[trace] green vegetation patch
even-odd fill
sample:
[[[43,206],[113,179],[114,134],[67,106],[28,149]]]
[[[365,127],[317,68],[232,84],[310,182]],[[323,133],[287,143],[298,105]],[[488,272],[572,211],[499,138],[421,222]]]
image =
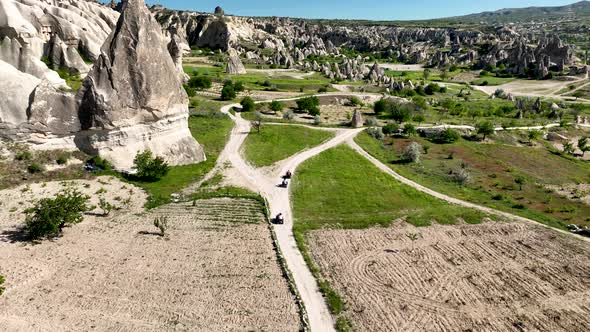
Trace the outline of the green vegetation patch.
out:
[[[387,226],[394,220],[401,217],[406,217],[407,221],[417,226],[428,226],[434,221],[443,224],[453,224],[461,219],[469,223],[478,223],[486,215],[477,211],[449,204],[412,188],[397,181],[389,175],[382,172],[367,160],[346,146],[340,146],[326,151],[302,164],[296,173],[292,187],[295,220],[294,231],[299,232],[326,227],[363,228],[379,225]]]
[[[590,167],[588,163],[554,153],[547,149],[524,146],[514,146],[497,143],[484,143],[461,140],[455,143],[446,145],[433,144],[421,138],[387,138],[383,141],[378,141],[363,132],[356,140],[365,150],[403,176],[434,190],[457,198],[516,214],[558,228],[565,229],[567,224],[574,223],[582,225],[590,225],[590,206],[578,201],[572,201],[548,189],[546,185],[555,185],[590,182]],[[421,154],[421,164],[400,163],[402,151],[412,140],[428,148],[428,152]],[[464,168],[469,175],[469,181],[463,184],[453,180],[451,173]]]
[[[262,127],[260,132],[251,132],[246,139],[244,146],[244,150],[247,160],[257,167],[268,166],[276,162],[284,159],[302,150],[318,145],[334,136],[333,133],[327,131],[312,129],[301,126],[266,125]]]

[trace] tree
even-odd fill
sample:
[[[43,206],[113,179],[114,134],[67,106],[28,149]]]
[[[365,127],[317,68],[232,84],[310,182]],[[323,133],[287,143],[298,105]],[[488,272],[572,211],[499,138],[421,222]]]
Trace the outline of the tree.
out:
[[[432,95],[438,92],[440,92],[440,88],[441,89],[439,85],[435,83],[431,83],[427,85],[425,89],[425,93],[428,95]]]
[[[375,113],[376,114],[378,115],[385,112],[387,109],[387,103],[385,99],[381,99],[376,102],[375,103],[373,108]]]
[[[495,133],[495,129],[493,125],[490,121],[485,121],[478,123],[476,127],[477,133],[482,135],[483,136],[483,140],[485,140],[487,136],[493,135]]]
[[[298,110],[302,112],[306,112],[313,116],[318,115],[320,114],[319,105],[319,99],[315,96],[310,97],[302,98],[296,101],[297,107]]]
[[[32,239],[36,239],[44,237],[53,237],[57,236],[61,233],[64,226],[81,222],[83,219],[83,214],[88,208],[87,204],[89,197],[74,189],[68,189],[58,194],[53,198],[44,198],[35,203],[35,205],[25,211],[26,217],[24,228],[27,233]]]
[[[429,68],[425,68],[423,72],[423,76],[425,80],[428,80],[431,75],[431,70]]]
[[[250,112],[254,110],[255,108],[255,104],[254,100],[251,97],[245,96],[240,103],[242,107],[242,112]]]
[[[460,134],[455,130],[451,128],[447,128],[440,132],[436,138],[437,141],[443,143],[448,144],[453,143],[460,139]]]
[[[442,81],[446,81],[449,75],[448,74],[448,69],[444,68],[443,68],[441,72],[440,76],[442,80]]]
[[[419,124],[420,124],[425,121],[425,117],[421,114],[418,114],[413,117],[413,121],[418,123]]]
[[[468,110],[468,115],[474,120],[476,119],[474,118],[481,116],[482,114],[483,113],[479,110],[473,108]]]
[[[254,116],[254,120],[251,122],[253,129],[254,127],[257,131],[257,133],[260,133],[260,130],[262,126],[262,114],[259,112],[255,112]]]
[[[426,98],[424,98],[420,96],[416,96],[412,98],[415,108],[416,111],[423,111],[427,109],[428,109],[428,105],[425,99]]]
[[[238,81],[234,83],[233,84],[234,90],[237,92],[241,92],[245,90],[245,87],[243,83],[244,82]]]
[[[136,171],[135,177],[136,177],[140,180],[153,182],[158,180],[165,176],[169,172],[169,167],[167,163],[160,157],[153,157],[151,150],[146,150],[146,151],[138,153],[134,159],[134,165],[133,167]]]
[[[410,103],[402,103],[404,104],[396,103],[392,103],[392,104],[389,109],[392,118],[399,123],[401,123],[407,121],[411,118],[412,112],[411,105],[408,104]]]
[[[357,97],[355,96],[351,96],[350,98],[349,96],[349,100],[348,104],[351,106],[362,106],[363,104],[361,100]]]
[[[270,109],[275,113],[282,111],[283,107],[283,104],[281,102],[274,100],[270,103]]]
[[[389,135],[387,136],[391,135],[398,134],[400,129],[398,124],[391,122],[387,124],[382,128],[383,135]]]
[[[416,142],[412,142],[407,146],[405,147],[402,155],[402,159],[409,162],[419,163],[422,152],[422,146]]]
[[[403,133],[408,136],[412,136],[417,134],[417,131],[415,126],[409,123],[405,124],[403,129]]]
[[[212,82],[210,78],[206,76],[196,76],[191,78],[190,78],[188,82],[188,86],[191,88],[198,90],[208,89],[212,87]]]
[[[583,98],[585,95],[583,91],[577,91],[575,92],[574,92],[572,96],[576,98],[576,100],[580,98]]]
[[[229,84],[224,84],[224,85],[221,92],[221,99],[224,100],[231,100],[235,98],[236,98],[237,94],[236,90],[234,88],[233,83],[232,85],[230,80]]]
[[[516,176],[514,180],[515,183],[519,185],[519,190],[522,191],[522,188],[525,183],[526,183],[526,179],[522,176]]]
[[[527,135],[529,140],[529,142],[531,142],[538,139],[542,136],[542,132],[538,130],[530,130]]]
[[[586,152],[590,151],[590,146],[588,146],[588,137],[583,137],[578,140],[578,147],[582,152],[582,157],[584,157],[585,153]]]

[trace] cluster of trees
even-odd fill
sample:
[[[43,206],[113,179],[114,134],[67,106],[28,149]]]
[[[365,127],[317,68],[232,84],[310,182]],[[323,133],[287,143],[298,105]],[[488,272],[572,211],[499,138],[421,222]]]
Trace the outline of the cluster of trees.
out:
[[[230,80],[226,80],[223,84],[223,87],[221,91],[221,99],[224,100],[231,100],[235,99],[238,93],[243,91],[246,89],[241,81],[234,82]]]
[[[196,95],[196,91],[199,91],[211,88],[212,86],[212,82],[210,78],[206,76],[194,76],[189,79],[189,81],[184,86],[185,89],[190,98]]]
[[[374,112],[379,116],[388,116],[395,121],[399,123],[405,122],[411,119],[415,112],[423,110],[426,105],[425,101],[421,98],[416,98],[416,101],[410,102],[402,102],[389,98],[381,99],[374,104]]]
[[[312,96],[310,97],[302,98],[297,100],[296,102],[297,106],[297,110],[300,112],[304,112],[314,116],[320,115],[320,110],[319,108],[320,102],[317,96]]]

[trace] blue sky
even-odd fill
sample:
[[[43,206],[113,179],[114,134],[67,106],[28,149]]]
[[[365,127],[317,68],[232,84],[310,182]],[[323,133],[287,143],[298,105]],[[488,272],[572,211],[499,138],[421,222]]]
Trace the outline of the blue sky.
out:
[[[339,0],[203,0],[162,0],[156,1],[146,0],[148,4],[160,3],[167,8],[212,12],[215,6],[219,5],[229,14],[248,16],[279,16],[317,18],[334,18],[351,19],[355,18],[379,20],[400,20],[436,18],[461,15],[507,8],[535,6],[558,6],[573,3],[573,0],[495,0],[491,1],[473,0]]]

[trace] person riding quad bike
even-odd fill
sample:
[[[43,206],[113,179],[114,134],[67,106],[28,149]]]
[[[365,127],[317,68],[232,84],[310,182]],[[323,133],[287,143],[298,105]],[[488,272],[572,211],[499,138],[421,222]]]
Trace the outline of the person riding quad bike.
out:
[[[282,215],[282,213],[279,213],[275,218],[275,223],[279,224],[283,224],[284,223],[284,219]]]
[[[291,179],[292,175],[291,171],[287,171],[284,177],[286,179]]]

